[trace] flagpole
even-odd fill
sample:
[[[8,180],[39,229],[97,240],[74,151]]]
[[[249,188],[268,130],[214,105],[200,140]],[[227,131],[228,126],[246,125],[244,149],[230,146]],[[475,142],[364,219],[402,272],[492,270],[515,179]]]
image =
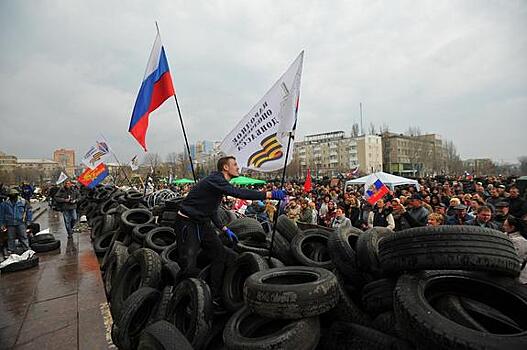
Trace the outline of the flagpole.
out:
[[[195,173],[189,145],[184,124],[181,113],[176,93],[174,88],[174,98],[179,117],[183,133],[186,146],[190,162],[191,169],[194,181],[195,182],[197,181]],[[160,32],[159,27],[157,21],[155,21],[157,31],[159,36],[160,36]]]
[[[275,235],[276,231],[276,227],[280,208],[281,200],[278,200],[276,215],[274,217],[273,229],[272,233],[270,246],[268,259],[270,263],[270,261],[273,249]],[[289,133],[287,149],[286,150],[285,161],[283,170],[282,175],[280,189],[283,189],[285,182],[286,170],[288,158],[290,147],[293,131],[290,131]],[[295,125],[296,127],[296,122]]]
[[[121,164],[115,153],[113,152],[112,148],[111,148],[108,146],[109,149],[112,154],[117,162],[119,167],[119,171],[121,171],[131,187],[133,187],[131,180],[129,179]],[[100,135],[103,138],[107,145],[108,145],[108,142],[105,137],[101,132]]]

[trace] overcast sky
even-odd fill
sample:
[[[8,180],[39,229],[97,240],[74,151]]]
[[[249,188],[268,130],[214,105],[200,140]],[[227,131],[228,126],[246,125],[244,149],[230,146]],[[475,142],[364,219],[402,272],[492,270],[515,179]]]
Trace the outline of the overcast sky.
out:
[[[221,140],[264,94],[301,51],[305,49],[298,128],[298,136],[337,130],[350,132],[352,123],[360,121],[359,102],[363,103],[364,126],[388,124],[390,131],[403,132],[410,126],[418,126],[424,132],[437,133],[455,143],[462,158],[486,157],[510,162],[527,153],[527,1],[282,1],[100,1],[28,1],[0,0],[0,151],[28,158],[51,158],[54,149],[62,147],[76,149],[78,159],[102,132],[122,160],[127,162],[133,154],[145,154],[127,131],[132,110],[155,36],[154,20],[158,21],[189,140]],[[169,100],[151,116],[147,140],[150,152],[157,152],[164,156],[170,151],[182,151],[184,142],[174,102]]]

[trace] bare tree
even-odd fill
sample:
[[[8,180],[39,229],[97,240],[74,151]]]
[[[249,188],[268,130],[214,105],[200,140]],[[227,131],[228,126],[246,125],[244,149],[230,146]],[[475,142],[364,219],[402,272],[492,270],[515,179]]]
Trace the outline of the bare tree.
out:
[[[446,169],[445,170],[447,174],[461,174],[463,171],[463,164],[460,158],[456,148],[453,142],[449,140],[445,140],[444,145]]]
[[[420,127],[414,126],[409,126],[409,127],[405,133],[408,136],[420,136],[422,135],[422,131],[421,131]]]
[[[388,124],[384,123],[380,126],[380,130],[379,130],[381,134],[384,134],[389,132],[389,128]]]
[[[371,135],[375,135],[376,133],[376,128],[373,122],[370,122],[369,128],[368,131],[369,129],[369,134]]]
[[[357,123],[353,123],[351,131],[351,136],[354,137],[354,138],[359,136],[360,134],[359,124]]]
[[[520,165],[519,170],[521,175],[527,175],[527,156],[522,156],[517,158],[520,163]]]

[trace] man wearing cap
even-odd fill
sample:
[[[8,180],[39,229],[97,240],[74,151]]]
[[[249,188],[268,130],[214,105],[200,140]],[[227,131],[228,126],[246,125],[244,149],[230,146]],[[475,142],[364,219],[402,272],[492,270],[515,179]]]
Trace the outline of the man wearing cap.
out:
[[[72,238],[73,234],[73,229],[76,223],[77,219],[77,202],[79,195],[79,191],[75,188],[70,180],[66,180],[63,187],[59,190],[55,196],[55,201],[61,205],[62,209],[65,226],[67,232],[68,238]]]
[[[2,230],[7,229],[8,235],[8,247],[9,253],[14,253],[16,250],[15,240],[17,237],[19,241],[23,246],[26,251],[29,247],[26,231],[26,225],[31,224],[32,218],[32,212],[29,203],[19,196],[19,191],[15,189],[11,189],[8,193],[8,199],[0,203],[0,229]]]
[[[504,222],[506,221],[509,215],[509,203],[506,201],[502,201],[497,203],[496,204],[495,209],[496,209],[495,213],[495,217],[494,220],[498,226],[499,229],[502,230]]]
[[[427,209],[422,206],[422,196],[419,194],[414,194],[410,197],[408,205],[410,209],[406,210],[402,205],[395,210],[399,211],[409,227],[422,227],[427,225],[427,221],[429,213]]]
[[[484,228],[489,228],[497,230],[499,229],[497,224],[493,221],[492,220],[492,211],[490,207],[485,205],[484,206],[480,206],[477,211],[477,215],[475,219],[472,223],[473,226],[478,226]]]
[[[448,216],[447,215],[446,224],[449,225],[471,225],[475,217],[467,213],[467,208],[468,207],[463,204],[459,204],[453,208],[454,210],[454,215]]]

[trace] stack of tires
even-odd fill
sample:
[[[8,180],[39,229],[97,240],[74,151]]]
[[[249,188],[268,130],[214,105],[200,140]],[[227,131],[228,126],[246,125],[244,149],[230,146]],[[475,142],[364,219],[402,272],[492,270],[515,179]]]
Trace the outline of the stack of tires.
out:
[[[180,272],[176,232],[169,226],[177,212],[177,203],[169,203],[155,216],[138,201],[131,203],[120,190],[97,189],[92,193],[87,193],[85,207],[92,211],[89,220],[97,247],[105,249],[101,265],[113,319],[112,340],[121,349],[437,349],[524,349],[527,339],[527,289],[516,280],[521,264],[510,240],[500,232],[476,227],[456,226],[431,227],[395,232],[383,229],[335,231],[314,227],[300,228],[284,216],[279,216],[274,237],[266,232],[255,219],[237,218],[228,212],[220,212],[220,218],[241,240],[228,251],[222,292],[224,311],[219,312],[213,305],[209,285],[211,276],[209,256],[198,254],[196,271]]]
[[[30,247],[32,250],[38,253],[46,252],[55,250],[60,248],[61,243],[60,240],[55,239],[54,235],[49,233],[44,233],[33,236],[31,240]]]

